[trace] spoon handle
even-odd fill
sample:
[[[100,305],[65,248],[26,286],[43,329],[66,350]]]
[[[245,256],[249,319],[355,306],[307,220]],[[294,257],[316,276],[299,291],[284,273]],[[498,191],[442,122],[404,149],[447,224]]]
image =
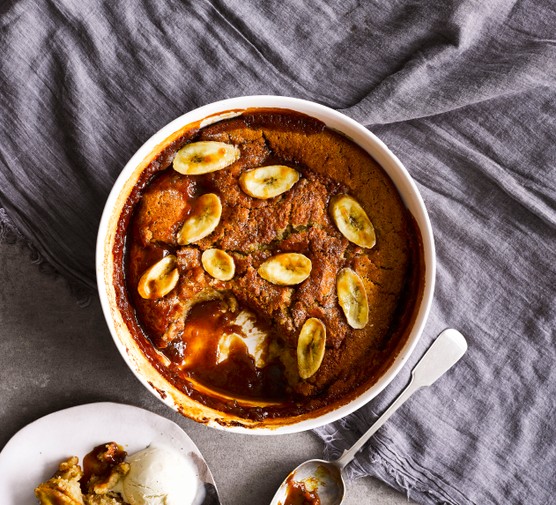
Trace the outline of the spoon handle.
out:
[[[339,467],[343,468],[352,461],[356,454],[371,437],[414,392],[424,386],[430,386],[455,364],[465,353],[467,349],[467,342],[461,333],[454,329],[445,329],[436,339],[412,371],[410,383],[390,406],[352,447],[344,452],[337,462]]]

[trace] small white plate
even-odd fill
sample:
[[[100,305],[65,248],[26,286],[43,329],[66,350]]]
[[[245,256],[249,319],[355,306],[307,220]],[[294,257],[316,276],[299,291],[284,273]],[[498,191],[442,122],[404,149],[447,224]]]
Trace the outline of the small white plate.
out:
[[[59,411],[39,419],[28,425],[15,434],[0,453],[0,495],[2,505],[36,505],[38,502],[34,495],[34,487],[51,477],[62,460],[74,455],[82,462],[82,458],[96,446],[106,442],[114,441],[122,445],[127,452],[131,454],[152,445],[169,447],[180,452],[194,464],[199,481],[198,492],[192,505],[219,505],[220,503],[213,478],[207,465],[197,447],[184,431],[175,423],[165,418],[140,408],[121,404],[104,402],[83,405]]]

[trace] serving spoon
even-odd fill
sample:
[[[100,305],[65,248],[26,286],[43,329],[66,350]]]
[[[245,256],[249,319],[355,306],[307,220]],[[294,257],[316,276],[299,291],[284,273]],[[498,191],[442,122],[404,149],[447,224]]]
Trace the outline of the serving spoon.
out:
[[[320,501],[320,505],[340,505],[343,501],[345,493],[345,484],[342,474],[343,469],[352,461],[357,453],[370,438],[415,391],[422,387],[431,385],[455,364],[465,353],[467,349],[467,342],[461,333],[454,329],[445,329],[436,339],[414,368],[411,379],[408,385],[390,406],[352,447],[344,452],[338,460],[332,461],[313,459],[303,463],[293,470],[281,485],[271,502],[271,505],[285,505],[299,503],[311,504],[316,502],[315,495]],[[294,501],[294,497],[297,492],[298,501]]]

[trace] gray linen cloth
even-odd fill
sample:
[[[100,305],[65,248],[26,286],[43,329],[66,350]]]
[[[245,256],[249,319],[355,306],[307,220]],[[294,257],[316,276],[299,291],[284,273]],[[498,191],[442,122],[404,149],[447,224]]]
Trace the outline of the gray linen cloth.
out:
[[[251,94],[280,94],[310,99],[336,108],[366,125],[389,145],[415,178],[428,207],[435,234],[438,257],[437,288],[430,321],[410,365],[414,364],[440,330],[453,325],[467,336],[470,351],[438,384],[420,392],[381,429],[350,468],[351,475],[376,475],[420,503],[495,504],[556,504],[556,348],[555,343],[556,177],[556,5],[549,0],[476,2],[471,0],[436,2],[403,0],[386,2],[200,1],[5,0],[0,7],[0,100],[2,115],[0,139],[0,202],[17,228],[50,264],[69,278],[94,288],[94,250],[98,221],[110,187],[127,160],[148,137],[172,119],[193,108],[221,98]],[[409,365],[378,399],[345,420],[318,430],[329,456],[336,456],[372,422],[409,380]]]

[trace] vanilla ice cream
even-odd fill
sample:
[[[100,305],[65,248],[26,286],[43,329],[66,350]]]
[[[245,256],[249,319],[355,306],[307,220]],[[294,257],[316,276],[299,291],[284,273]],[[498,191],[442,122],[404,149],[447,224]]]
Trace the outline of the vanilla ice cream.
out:
[[[132,505],[191,505],[196,495],[199,482],[193,462],[176,451],[169,448],[157,447],[150,447],[129,456],[126,461],[130,464],[130,471],[118,484],[114,490],[120,492],[125,500]]]

